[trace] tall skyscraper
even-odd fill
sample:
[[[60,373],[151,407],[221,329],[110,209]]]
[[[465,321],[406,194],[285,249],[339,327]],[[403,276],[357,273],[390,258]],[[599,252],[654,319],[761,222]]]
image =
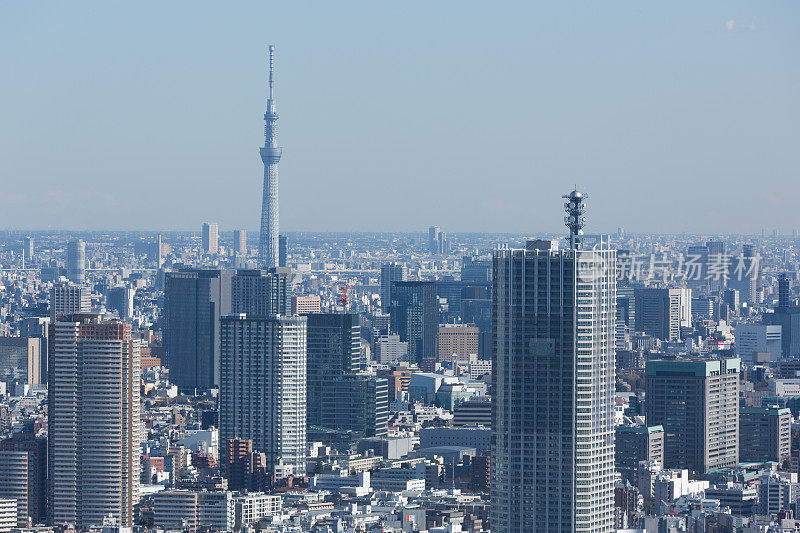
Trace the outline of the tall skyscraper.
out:
[[[666,341],[674,341],[680,339],[681,315],[681,289],[651,288],[635,288],[635,304],[636,330]]]
[[[231,281],[233,270],[184,270],[166,273],[164,297],[164,331],[165,365],[170,371],[169,380],[183,390],[206,389],[219,385],[219,319],[221,315],[229,314],[231,309]]]
[[[85,254],[85,242],[80,239],[73,239],[68,243],[66,264],[67,272],[67,278],[74,283],[81,284],[85,282],[85,263],[86,259]]]
[[[204,223],[202,227],[202,244],[204,253],[212,255],[218,253],[219,233],[219,228],[217,223]]]
[[[279,256],[278,267],[287,267],[288,244],[288,240],[286,235],[279,235]]]
[[[435,282],[425,281],[399,281],[392,284],[390,312],[391,330],[400,335],[400,340],[408,343],[408,357],[410,362],[418,364],[424,359],[434,359],[436,355],[436,338],[438,327],[438,314]]]
[[[715,469],[734,466],[739,462],[739,376],[740,360],[736,358],[709,360],[650,360],[646,362],[645,373],[646,399],[646,420],[648,425],[662,425],[665,433],[664,454],[664,467],[690,469],[702,474]]]
[[[525,249],[494,251],[493,316],[494,344],[493,367],[493,448],[491,456],[492,532],[612,532],[614,527],[614,433],[613,420],[616,251],[610,248],[607,236],[583,236],[585,195],[575,190],[565,197],[570,238],[566,249],[559,249],[557,241],[529,241]]]
[[[109,288],[106,295],[106,308],[110,311],[116,311],[120,319],[126,320],[132,318],[134,307],[134,300],[135,290],[130,287],[124,286],[118,286]]]
[[[442,231],[439,226],[431,226],[429,229],[429,252],[434,255],[441,254],[445,254],[449,252],[449,242],[446,233]]]
[[[759,272],[759,255],[755,246],[748,244],[743,244],[741,254],[738,258],[732,258],[729,268],[730,273],[729,276],[728,286],[739,291],[740,301],[745,302],[749,305],[755,304],[757,300],[757,284]]]
[[[274,45],[269,45],[269,95],[267,101],[267,108],[264,115],[265,125],[265,145],[259,150],[264,166],[264,177],[261,224],[259,244],[259,266],[262,268],[279,267],[279,247],[278,226],[279,222],[278,201],[278,163],[282,154],[282,149],[277,146],[277,123],[278,117],[274,95]]]
[[[406,266],[396,262],[381,265],[380,287],[381,309],[388,312],[391,302],[392,283],[396,281],[406,281],[408,276],[408,270]]]
[[[778,278],[778,304],[773,313],[764,313],[762,316],[762,323],[768,325],[776,325],[781,326],[781,348],[783,357],[792,358],[800,354],[800,306],[795,305],[792,296],[790,281],[789,276],[785,273],[781,273]]]
[[[134,505],[139,501],[140,409],[140,366],[138,341],[131,338],[131,325],[116,321],[101,321],[99,315],[75,315],[51,325],[50,340],[48,393],[48,495],[49,505],[48,520],[53,524],[72,523],[79,527],[102,523],[104,517],[110,514],[122,525],[132,526]]]
[[[227,442],[231,439],[252,439],[254,451],[266,453],[268,468],[271,473],[279,468],[301,475],[305,473],[306,443],[306,348],[307,317],[250,317],[244,314],[232,314],[221,318],[220,438],[220,442]]]
[[[791,294],[790,280],[787,273],[781,273],[778,278],[778,309],[786,309],[793,305]]]
[[[332,387],[334,378],[358,372],[365,367],[361,357],[360,328],[359,315],[352,313],[338,314],[334,313],[326,314],[312,313],[307,316],[307,418],[309,427],[322,425],[322,399],[325,392]]]
[[[23,255],[26,262],[31,262],[35,259],[34,240],[34,236],[27,236],[24,240]]]
[[[234,253],[238,255],[247,255],[246,230],[242,229],[234,230],[233,234],[234,240]]]

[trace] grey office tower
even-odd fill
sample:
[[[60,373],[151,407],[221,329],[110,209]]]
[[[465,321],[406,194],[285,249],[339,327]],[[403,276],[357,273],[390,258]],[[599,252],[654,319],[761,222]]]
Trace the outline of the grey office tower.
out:
[[[313,313],[308,315],[307,345],[307,362],[308,426],[318,426],[322,424],[322,411],[321,404],[324,392],[333,385],[333,380],[338,377],[358,372],[365,367],[361,355],[359,315],[351,313],[341,314],[317,314]]]
[[[394,262],[381,265],[380,288],[381,307],[383,311],[388,312],[391,304],[391,294],[393,281],[406,281],[408,276],[408,270],[406,266],[400,263]]]
[[[403,282],[393,282],[391,295],[390,316],[391,330],[399,335],[401,341],[408,342],[408,356],[410,362],[419,364],[423,359],[431,359],[435,357],[436,351],[436,337],[438,329],[438,306],[435,286],[435,282],[423,281],[405,281]]]
[[[166,273],[164,301],[164,331],[165,365],[170,371],[170,381],[182,390],[207,389],[219,385],[219,317],[230,312],[232,270],[185,270]]]
[[[557,241],[529,241],[525,249],[506,249],[494,251],[493,316],[494,343],[493,368],[493,442],[491,476],[492,532],[612,532],[614,527],[614,438],[613,415],[614,378],[615,284],[616,252],[610,248],[607,236],[583,236],[585,194],[575,191],[565,196],[570,239],[566,249],[559,249]]]

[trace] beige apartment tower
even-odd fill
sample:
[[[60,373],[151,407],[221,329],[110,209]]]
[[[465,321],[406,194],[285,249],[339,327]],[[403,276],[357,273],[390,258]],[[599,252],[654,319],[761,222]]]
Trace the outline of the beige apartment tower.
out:
[[[116,321],[102,321],[99,315],[86,314],[65,317],[50,326],[48,396],[48,519],[51,524],[73,523],[79,528],[101,523],[110,513],[121,525],[130,527],[133,523],[133,507],[139,501],[140,441],[140,380],[139,341],[131,338],[131,325]]]

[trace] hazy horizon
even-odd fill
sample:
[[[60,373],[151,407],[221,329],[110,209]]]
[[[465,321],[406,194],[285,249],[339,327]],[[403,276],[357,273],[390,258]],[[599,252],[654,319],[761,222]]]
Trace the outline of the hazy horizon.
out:
[[[208,3],[62,4],[3,3],[0,7],[0,60],[8,77],[0,87],[4,110],[0,131],[0,229],[198,231],[204,221],[218,222],[222,232],[241,227],[255,232],[260,219],[263,167],[257,151],[263,140],[268,43],[276,44],[276,93],[279,115],[281,231],[417,233],[434,224],[451,233],[562,233],[562,196],[576,185],[589,194],[587,233],[610,232],[622,225],[628,233],[760,235],[761,227],[787,234],[800,227],[800,214],[791,198],[800,196],[800,46],[797,2],[753,3],[712,1],[707,3],[629,4],[486,5],[481,3],[264,5],[260,3],[225,5]]]

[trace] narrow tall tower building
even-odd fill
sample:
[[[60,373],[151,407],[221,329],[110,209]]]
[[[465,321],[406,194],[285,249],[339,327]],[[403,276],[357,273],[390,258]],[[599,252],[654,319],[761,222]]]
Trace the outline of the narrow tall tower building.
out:
[[[503,533],[537,531],[611,533],[614,529],[614,442],[613,411],[614,379],[615,283],[616,253],[605,236],[583,236],[585,195],[575,190],[566,196],[567,224],[571,233],[565,250],[555,241],[529,241],[525,249],[494,251],[493,296],[493,441],[491,476],[491,530]]]
[[[138,341],[131,337],[131,325],[116,321],[101,321],[99,315],[84,314],[65,317],[50,326],[48,397],[48,521],[52,524],[72,523],[81,528],[100,523],[110,514],[123,526],[131,527],[133,523],[133,508],[139,500],[140,456],[140,358]]]
[[[261,225],[259,244],[259,266],[264,269],[279,266],[279,248],[278,225],[279,221],[278,204],[278,164],[283,150],[277,146],[277,123],[278,117],[274,95],[274,85],[273,81],[274,69],[274,45],[269,45],[269,93],[265,115],[265,145],[259,150],[264,166],[264,178]]]

